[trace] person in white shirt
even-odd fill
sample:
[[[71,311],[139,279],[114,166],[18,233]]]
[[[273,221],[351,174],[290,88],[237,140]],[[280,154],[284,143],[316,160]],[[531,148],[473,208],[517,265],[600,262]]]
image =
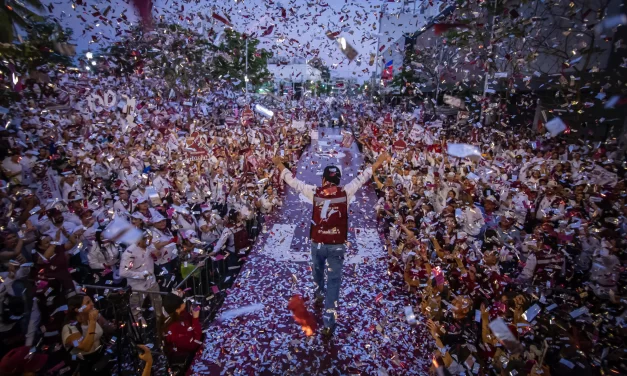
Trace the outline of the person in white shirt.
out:
[[[462,210],[462,214],[458,221],[460,223],[462,231],[466,233],[471,236],[475,237],[479,235],[485,223],[481,209],[467,199],[466,200],[466,205]]]
[[[198,224],[201,234],[200,240],[207,244],[211,244],[218,240],[221,234],[221,230],[218,225],[218,216],[217,211],[213,211],[207,206],[202,206],[201,209],[202,214],[198,222]]]
[[[117,199],[113,205],[113,210],[116,215],[130,215],[132,207],[131,202],[129,199],[129,195],[128,190],[124,188],[120,188],[118,191],[118,195]]]
[[[53,208],[47,211],[47,215],[51,224],[47,231],[44,234],[51,237],[53,242],[57,242],[61,244],[68,242],[69,235],[73,233],[77,226],[71,222],[65,221],[63,214],[59,209]]]
[[[23,167],[21,163],[20,164],[21,156],[19,150],[11,150],[12,154],[3,160],[1,166],[3,171],[9,180],[11,182],[15,184],[22,184],[22,173]]]
[[[555,184],[550,183],[545,190],[545,194],[543,197],[539,198],[536,204],[536,220],[545,220],[556,221],[562,218],[565,212],[565,202],[557,203],[555,202],[560,198],[555,195]]]
[[[268,214],[272,212],[275,206],[281,206],[281,200],[274,194],[273,187],[269,185],[265,187],[263,195],[257,200],[256,205],[258,207],[262,214]]]
[[[161,197],[166,197],[167,193],[173,189],[170,183],[166,178],[167,174],[167,169],[164,165],[156,169],[156,177],[152,181],[152,185]]]
[[[40,154],[35,150],[27,150],[24,155],[19,162],[22,166],[22,185],[29,185],[37,180],[33,177],[32,170],[35,165],[38,158],[36,157]]]
[[[137,243],[130,246],[122,253],[121,257],[119,273],[121,277],[127,278],[127,283],[134,291],[131,296],[130,300],[130,304],[133,314],[136,319],[140,318],[142,305],[149,292],[153,292],[156,294],[150,294],[154,310],[158,317],[162,316],[161,307],[161,299],[159,293],[159,287],[154,272],[154,263],[153,256],[160,257],[162,253],[152,245],[152,237],[149,232],[144,232],[143,236]]]
[[[196,219],[192,214],[188,206],[185,205],[181,208],[188,211],[185,213],[183,212],[179,213],[177,212],[173,213],[172,218],[176,223],[180,231],[184,231],[189,230],[193,231],[196,235],[198,225]]]
[[[82,188],[79,182],[76,178],[75,172],[69,172],[65,173],[65,177],[63,180],[62,192],[62,196],[64,200],[68,201],[68,197],[70,192],[75,192],[83,196]]]
[[[153,215],[152,222],[153,227],[151,229],[154,241],[154,246],[160,253],[155,261],[156,269],[156,273],[160,278],[161,282],[167,284],[163,287],[168,287],[172,282],[171,277],[177,275],[178,267],[178,254],[177,239],[167,227],[166,218],[157,212]]]
[[[150,199],[148,191],[146,190],[147,180],[148,179],[142,178],[137,187],[131,194],[130,196],[130,200],[131,202],[135,202],[139,200],[141,198],[143,198],[149,202],[150,202]]]

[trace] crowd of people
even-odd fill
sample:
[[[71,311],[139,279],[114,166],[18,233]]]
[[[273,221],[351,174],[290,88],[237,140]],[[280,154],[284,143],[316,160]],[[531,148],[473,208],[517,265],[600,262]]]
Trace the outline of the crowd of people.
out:
[[[182,304],[190,305],[187,298],[168,295],[202,259],[210,258],[221,277],[236,273],[254,239],[267,228],[266,217],[281,205],[282,186],[271,161],[276,154],[296,161],[310,135],[291,126],[291,120],[307,116],[309,112],[298,108],[277,114],[271,121],[251,111],[248,104],[227,87],[216,86],[190,99],[183,94],[167,91],[168,98],[155,97],[152,91],[165,83],[154,80],[145,80],[59,69],[49,71],[50,83],[29,82],[21,93],[22,99],[1,112],[6,127],[2,128],[0,207],[1,246],[0,257],[1,357],[19,345],[48,356],[45,367],[62,374],[79,367],[82,374],[107,374],[113,362],[94,368],[105,356],[116,328],[96,307],[116,288],[132,287],[129,303],[135,320],[158,323],[170,359],[184,359],[200,346],[199,313],[183,311]],[[114,93],[120,102],[104,104],[97,96]],[[125,104],[134,98],[145,98],[134,106]],[[103,286],[97,291],[83,286]],[[195,334],[191,343],[187,328]]]
[[[372,161],[385,149],[395,153],[391,163],[374,176],[379,199],[376,207],[380,228],[386,242],[390,272],[406,287],[435,342],[434,368],[446,369],[450,374],[547,375],[587,375],[624,374],[627,370],[625,360],[625,267],[627,243],[627,195],[625,189],[625,151],[619,149],[615,140],[594,142],[526,129],[507,130],[496,126],[463,125],[444,116],[430,116],[419,109],[412,113],[392,109],[387,115],[373,108],[353,116],[360,145]],[[460,145],[475,153],[459,154]]]
[[[356,101],[343,103],[314,99],[286,105],[269,118],[219,85],[191,99],[171,90],[166,98],[153,96],[163,83],[69,71],[49,72],[55,91],[36,83],[25,88],[22,100],[3,110],[1,172],[0,329],[3,355],[22,357],[9,349],[27,347],[32,361],[1,369],[5,375],[32,372],[30,366],[63,374],[77,367],[81,374],[108,374],[110,365],[106,353],[108,339],[117,328],[95,308],[106,292],[86,295],[84,285],[133,288],[129,303],[133,316],[140,321],[148,317],[158,322],[169,358],[185,361],[202,344],[198,307],[171,292],[200,257],[222,262],[226,270],[238,270],[257,234],[267,231],[267,215],[280,206],[284,188],[271,161],[276,156],[295,163],[310,140],[309,129],[338,118],[371,161],[386,150],[394,157],[372,176],[379,198],[376,209],[392,275],[404,283],[436,344],[434,367],[444,367],[452,374],[554,375],[625,374],[623,340],[625,333],[624,267],[627,232],[627,206],[624,180],[625,155],[614,141],[570,140],[565,136],[458,123],[447,118]],[[477,152],[463,156],[450,151],[460,144]],[[94,93],[104,96],[113,91],[120,103],[95,99]],[[63,93],[83,93],[71,102]],[[305,128],[294,126],[291,120],[304,120]],[[133,108],[130,98],[145,98]],[[144,301],[150,296],[150,310],[146,311]],[[334,114],[322,120],[321,113]]]

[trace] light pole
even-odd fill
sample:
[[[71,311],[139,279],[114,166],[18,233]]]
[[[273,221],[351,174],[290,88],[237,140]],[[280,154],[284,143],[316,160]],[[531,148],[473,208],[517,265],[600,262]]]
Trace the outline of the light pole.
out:
[[[382,20],[385,14],[386,9],[386,5],[384,3],[382,6],[381,13],[379,18],[379,22],[377,40],[377,45],[375,59],[375,69],[372,80],[371,100],[373,103],[374,99],[374,92],[375,84],[377,80],[377,76],[379,63],[378,58],[379,60],[380,39],[382,23]]]
[[[248,38],[244,33],[245,41],[245,89],[246,97],[248,100],[248,79],[249,81],[248,74]]]
[[[486,61],[487,69],[485,69],[485,74],[484,85],[483,89],[482,102],[480,108],[480,123],[484,124],[483,123],[485,116],[484,105],[486,101],[487,92],[489,84],[489,78],[490,74],[489,63],[490,62]],[[492,41],[494,39],[495,29],[495,25],[497,17],[496,12],[497,5],[499,0],[494,0],[494,14],[492,18],[492,22],[490,36],[490,40],[487,42],[490,48],[489,52],[486,45],[486,51],[488,58],[492,51],[493,48]]]

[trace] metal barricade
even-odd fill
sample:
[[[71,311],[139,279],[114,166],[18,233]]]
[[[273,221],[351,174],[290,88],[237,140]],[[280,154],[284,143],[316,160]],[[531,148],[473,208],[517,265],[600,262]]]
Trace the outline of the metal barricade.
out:
[[[182,262],[180,270],[186,270],[187,274],[179,284],[173,289],[183,292],[185,297],[192,298],[193,302],[202,308],[201,321],[206,322],[212,319],[223,299],[223,291],[230,277],[227,272],[228,270],[224,259],[220,256],[216,257],[208,257],[198,260],[193,269],[189,271],[189,264],[185,261]]]

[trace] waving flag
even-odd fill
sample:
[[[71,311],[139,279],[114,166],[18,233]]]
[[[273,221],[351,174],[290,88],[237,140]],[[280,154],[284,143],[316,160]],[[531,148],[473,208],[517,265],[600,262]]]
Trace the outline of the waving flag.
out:
[[[393,60],[389,60],[385,65],[385,67],[382,73],[381,79],[386,80],[391,80],[393,77]]]

